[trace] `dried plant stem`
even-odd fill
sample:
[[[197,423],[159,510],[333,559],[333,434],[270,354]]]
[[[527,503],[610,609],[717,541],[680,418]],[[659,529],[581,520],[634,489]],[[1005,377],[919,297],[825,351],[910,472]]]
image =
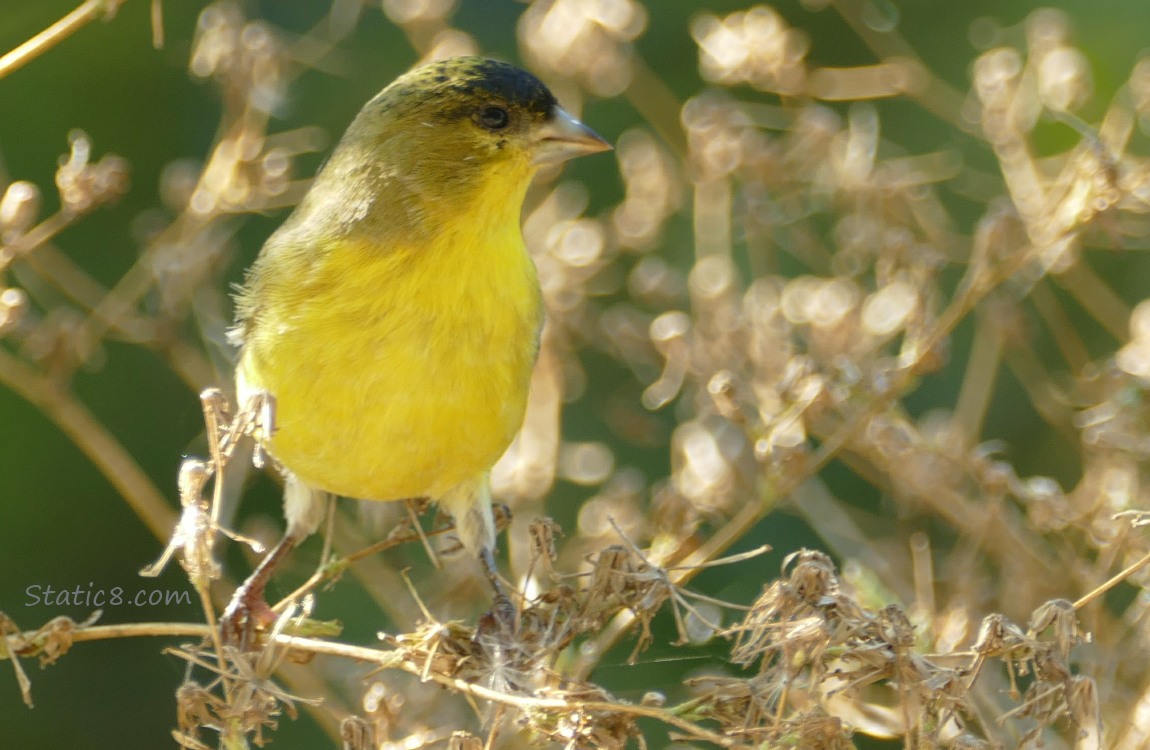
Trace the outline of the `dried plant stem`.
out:
[[[676,562],[677,568],[670,576],[674,585],[684,585],[704,568],[700,565],[720,555],[741,538],[775,506],[778,498],[787,497],[805,481],[818,475],[822,470],[872,418],[888,408],[892,400],[901,395],[914,376],[916,360],[906,364],[885,396],[877,396],[863,409],[826,438],[801,475],[778,487],[765,488],[759,502],[744,504],[737,513],[685,559]],[[921,337],[916,353],[920,359],[938,346],[990,291],[1024,264],[1030,257],[1029,249],[1022,249],[1012,260],[995,269],[993,275],[985,269],[969,267],[950,304],[944,309],[928,333]],[[590,674],[598,660],[624,635],[635,620],[635,615],[628,609],[616,615],[595,640],[595,646],[586,650],[587,656],[575,667],[575,674],[582,678]]]
[[[1084,263],[1077,263],[1055,278],[1110,334],[1120,341],[1126,340],[1131,309],[1108,284]]]
[[[156,256],[166,242],[186,242],[208,226],[208,219],[190,219],[185,216],[159,235],[144,251],[135,263],[118,281],[84,322],[81,334],[95,341],[120,325],[124,317],[134,315],[137,303],[154,288]]]
[[[26,41],[0,58],[0,79],[39,56],[99,17],[112,15],[123,0],[86,0],[85,2],[47,28]]]
[[[1073,606],[1076,611],[1081,609],[1145,566],[1150,563],[1150,552],[1090,592],[1074,602]]]
[[[1089,351],[1060,302],[1051,289],[1049,283],[1044,280],[1035,284],[1030,293],[1030,299],[1038,313],[1051,332],[1051,336],[1066,362],[1070,372],[1080,372],[1090,361]]]
[[[0,262],[6,263],[18,258],[29,255],[32,251],[49,241],[82,216],[82,214],[68,213],[61,211],[50,216],[22,235],[12,243],[4,247],[4,255],[0,257]]]
[[[965,96],[930,71],[930,67],[926,65],[907,41],[893,31],[878,31],[864,20],[866,3],[861,0],[834,0],[833,4],[836,10],[865,44],[881,59],[897,58],[913,62],[920,75],[927,76],[927,84],[920,89],[907,91],[907,95],[916,100],[926,109],[945,121],[966,131],[971,131],[971,127],[961,115]]]
[[[342,514],[336,513],[333,517],[331,531],[340,547],[346,547],[350,544],[360,547],[337,559],[325,554],[321,556],[322,565],[309,578],[273,606],[273,611],[282,612],[324,582],[338,578],[345,569],[356,570],[353,564],[363,564],[372,562],[371,558],[380,552],[401,545],[411,543],[452,531],[454,527],[447,527],[425,531],[418,528],[418,519],[413,517],[410,522],[412,526],[408,529],[398,528],[382,540],[364,546],[361,538],[356,535],[354,525]],[[409,619],[401,608],[395,606],[395,596],[401,592],[396,585],[401,579],[394,571],[376,563],[363,579],[371,581],[372,586],[364,586],[394,621]]]
[[[168,502],[124,447],[78,399],[62,387],[6,351],[0,348],[0,383],[19,394],[38,408],[80,448],[120,493],[157,539],[167,540],[177,520],[177,515],[169,506]]]
[[[730,747],[736,744],[733,739],[711,732],[677,716],[668,710],[647,706],[605,701],[582,701],[563,698],[541,698],[504,692],[427,670],[404,655],[394,651],[386,651],[312,639],[280,636],[275,643],[311,653],[337,656],[376,664],[384,668],[399,669],[433,682],[462,694],[527,711],[563,711],[624,713],[633,716],[657,720],[681,730],[693,737],[723,747]]]
[[[152,622],[105,625],[78,626],[68,631],[67,639],[69,644],[129,638],[152,637],[213,639],[217,637],[216,626],[200,623]],[[327,689],[322,680],[302,666],[283,662],[276,670],[294,692],[322,692]],[[338,737],[338,726],[329,710],[317,710],[318,707],[305,704],[304,708],[333,739]],[[46,634],[34,630],[8,637],[6,654],[11,655],[23,644],[37,644]],[[290,645],[294,648],[301,648],[299,639],[280,635],[276,640],[281,645]],[[326,709],[332,709],[332,696],[327,696]],[[314,653],[323,653],[318,650],[303,648]],[[314,643],[323,643],[319,641],[308,641]]]
[[[7,248],[10,252],[15,247],[15,255],[23,255],[26,265],[78,306],[91,313],[100,310],[109,291],[47,241],[71,222],[58,213],[46,220]],[[118,318],[100,321],[110,330],[127,342],[149,346],[165,356],[173,369],[193,391],[199,392],[219,379],[205,354],[186,340],[169,336],[158,336],[157,332],[170,328],[165,320],[148,317],[131,310]]]
[[[227,663],[224,651],[217,617],[209,588],[205,581],[192,577],[206,620],[207,633],[217,659],[217,665],[221,672],[225,672]],[[232,700],[232,687],[230,681],[222,680],[222,688],[228,701]]]
[[[960,438],[964,447],[973,447],[982,433],[983,422],[994,394],[998,374],[1001,367],[1003,340],[1000,326],[989,316],[979,316],[974,339],[954,411],[955,417],[954,429]]]
[[[687,153],[687,143],[680,119],[681,105],[670,88],[646,62],[642,57],[635,53],[632,60],[632,81],[624,93],[627,98],[671,148],[677,157],[681,159],[685,158]]]
[[[69,637],[72,643],[141,637],[187,637],[210,638],[210,626],[200,623],[147,622],[95,625],[75,629]],[[38,631],[28,631],[20,636],[26,641],[35,639]],[[10,646],[16,646],[16,640],[10,636]]]
[[[281,634],[272,639],[275,645],[315,655],[329,655],[377,665],[384,669],[400,669],[424,680],[433,682],[460,694],[527,711],[603,712],[618,713],[656,720],[687,733],[693,738],[723,747],[731,747],[737,744],[735,740],[707,730],[675,715],[672,710],[620,702],[575,700],[566,698],[540,698],[497,690],[432,671],[403,653]],[[190,637],[209,638],[211,628],[205,624],[191,623],[156,622],[95,626],[75,629],[69,636],[72,643],[136,637]],[[29,640],[37,634],[35,630],[22,635]],[[18,638],[9,636],[12,647],[19,644]]]

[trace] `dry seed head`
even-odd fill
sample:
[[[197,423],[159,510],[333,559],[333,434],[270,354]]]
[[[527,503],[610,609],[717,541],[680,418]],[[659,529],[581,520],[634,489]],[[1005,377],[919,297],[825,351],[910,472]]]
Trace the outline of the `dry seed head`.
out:
[[[817,289],[809,312],[811,324],[817,328],[833,328],[843,322],[857,307],[860,296],[858,286],[850,279],[838,277],[825,280]]]
[[[716,373],[707,381],[706,390],[713,402],[717,412],[725,418],[732,421],[743,421],[744,415],[740,403],[739,393],[740,387],[737,376],[729,370],[724,369]]]
[[[976,446],[971,455],[971,466],[976,479],[988,495],[1002,497],[1008,494],[1017,494],[1023,490],[1013,466],[1008,462],[994,458],[993,454],[987,451],[985,445]],[[996,451],[998,446],[993,446]]]
[[[458,0],[383,0],[383,10],[388,19],[397,25],[402,26],[414,23],[441,23],[453,15],[458,5]]]
[[[597,548],[603,541],[616,539],[619,531],[633,539],[647,537],[647,518],[643,511],[642,496],[647,483],[639,471],[631,469],[623,469],[614,473],[598,492],[586,501],[578,512],[578,529],[580,537]]]
[[[1150,56],[1144,56],[1134,65],[1128,82],[1128,86],[1132,96],[1135,108],[1145,128],[1147,116],[1150,112]]]
[[[847,129],[838,133],[832,140],[829,155],[830,174],[836,192],[868,191],[872,189],[880,134],[877,110],[870,103],[855,103],[849,110]]]
[[[223,2],[210,5],[199,16],[196,35],[190,65],[191,72],[198,77],[206,78],[214,74],[220,74],[235,65],[234,60],[238,31],[243,22],[242,12],[234,3]]]
[[[20,180],[10,184],[0,199],[0,238],[8,241],[22,234],[31,227],[38,217],[41,209],[41,194],[39,189],[34,183]]]
[[[595,219],[582,218],[555,224],[545,239],[548,252],[570,269],[592,269],[598,266],[606,247],[606,236],[600,223]]]
[[[691,23],[691,34],[699,48],[699,69],[704,79],[723,85],[746,83],[760,90],[787,96],[799,95],[805,90],[807,73],[805,59],[811,43],[805,32],[789,27],[781,16],[769,6],[760,5],[721,18],[707,13],[697,16]]]
[[[646,130],[636,128],[623,133],[616,143],[616,153],[625,187],[625,198],[612,214],[611,220],[617,242],[624,247],[643,249],[651,248],[658,239],[664,222],[680,208],[682,201],[682,186],[674,160]]]
[[[883,459],[887,466],[892,468],[905,461],[918,450],[923,441],[921,436],[913,424],[899,416],[891,414],[886,415],[880,414],[874,416],[867,424],[865,430],[865,440],[878,454]]]
[[[1095,490],[1101,512],[1108,515],[1120,513],[1136,506],[1140,499],[1141,477],[1137,461],[1121,456],[1115,456],[1103,461],[1099,471],[1095,472],[1092,466],[1088,468],[1088,477],[1098,476]],[[1089,486],[1084,479],[1079,488]]]
[[[456,28],[444,28],[436,33],[420,62],[422,63],[459,56],[479,56],[482,52],[479,42],[471,35]]]
[[[481,750],[484,746],[482,739],[466,731],[454,731],[448,741],[448,750]]]
[[[630,295],[635,301],[645,303],[657,309],[675,306],[683,301],[686,288],[686,279],[684,274],[656,255],[647,255],[635,264],[628,276],[627,289]]]
[[[629,584],[627,577],[634,569],[630,552],[624,545],[611,545],[601,551],[594,560],[591,577],[587,587],[587,603],[594,601],[604,603],[621,596]]]
[[[972,650],[981,655],[993,657],[1009,656],[1011,652],[1025,644],[1027,640],[1020,628],[1009,621],[1002,615],[998,613],[993,613],[983,618],[975,643],[972,646]]]
[[[812,276],[799,276],[787,282],[781,294],[781,310],[792,325],[810,325],[829,324],[849,310],[851,306],[850,294],[836,294],[833,289],[828,293],[824,293],[828,286],[838,280],[834,279],[828,280]]]
[[[1041,57],[1038,68],[1039,94],[1042,103],[1048,108],[1057,112],[1072,111],[1079,108],[1089,99],[1091,92],[1091,76],[1086,58],[1080,51],[1072,47],[1064,46],[1054,48]]]
[[[1028,51],[1033,55],[1037,55],[1047,51],[1061,47],[1068,43],[1070,36],[1070,19],[1064,11],[1053,8],[1043,8],[1034,11],[1027,18],[1025,23]]]
[[[1150,300],[1144,300],[1136,306],[1130,316],[1129,325],[1131,341],[1118,350],[1115,356],[1115,362],[1119,368],[1133,376],[1150,382]]]
[[[886,338],[901,331],[920,302],[919,290],[905,278],[898,278],[866,297],[862,307],[861,322],[863,330],[870,335],[880,338]]]
[[[1076,612],[1072,603],[1064,599],[1054,599],[1043,604],[1032,612],[1028,626],[1027,637],[1037,638],[1048,628],[1052,629],[1059,656],[1065,661],[1069,658],[1071,648],[1083,640],[1083,634],[1079,626]]]
[[[708,507],[731,488],[734,479],[733,468],[725,453],[719,434],[699,421],[692,420],[679,425],[672,435],[672,454],[675,486],[682,495],[701,507]]]
[[[189,67],[192,74],[200,78],[213,78],[223,88],[226,103],[241,106],[256,112],[269,113],[277,109],[283,100],[287,80],[286,69],[289,64],[289,52],[268,23],[261,21],[246,21],[238,4],[225,0],[208,6],[200,15]]]
[[[759,461],[786,462],[792,461],[800,454],[806,454],[808,433],[803,421],[798,414],[785,414],[781,418],[765,422],[764,426],[768,428],[766,436],[757,440],[754,447],[756,457]]]
[[[178,484],[180,500],[183,506],[198,505],[204,502],[203,495],[204,488],[212,473],[206,463],[197,459],[185,459],[181,464],[179,472]]]
[[[730,176],[743,164],[745,144],[742,135],[752,122],[743,105],[732,100],[725,93],[709,91],[692,98],[684,104],[681,114],[681,120],[687,134],[690,160],[692,171],[690,178],[697,183],[707,182]]]
[[[879,622],[885,640],[898,650],[913,648],[915,641],[914,627],[905,613],[898,605],[890,604],[883,607],[879,614]]]
[[[646,30],[647,14],[644,6],[632,0],[537,0],[519,17],[518,30],[521,51],[532,63],[557,76],[575,79],[590,92],[605,97],[619,95],[630,85],[632,74],[632,52],[630,44]]]
[[[825,106],[814,104],[809,104],[801,109],[793,125],[787,132],[783,140],[782,148],[786,161],[785,173],[803,177],[808,170],[812,170],[814,179],[808,179],[803,181],[819,183],[824,176],[826,155],[832,143],[843,128],[842,119],[835,111]]]
[[[29,303],[27,294],[21,289],[14,287],[10,287],[0,290],[0,337],[4,337],[18,326],[28,309]]]
[[[375,736],[375,726],[363,717],[352,715],[344,718],[340,723],[339,730],[344,750],[376,750],[379,744]]]
[[[220,707],[220,700],[214,695],[197,682],[183,682],[176,691],[177,712],[177,722],[181,732],[190,733],[203,726],[211,726],[215,720],[215,715]]]
[[[557,554],[555,541],[557,536],[562,536],[562,530],[556,522],[549,517],[533,519],[529,526],[529,536],[534,556],[543,559],[554,562],[557,558]]]
[[[608,478],[614,469],[615,462],[614,455],[608,446],[601,442],[566,442],[560,444],[557,471],[559,477],[576,484],[587,486],[597,486]]]
[[[1080,746],[1091,746],[1098,747],[1098,735],[1102,727],[1098,686],[1094,679],[1084,675],[1076,675],[1071,677],[1065,700],[1067,704],[1070,717],[1079,726],[1079,736],[1085,740],[1088,734],[1094,736],[1094,743],[1083,742]]]
[[[1065,503],[1065,495],[1060,485],[1053,478],[1041,476],[1029,477],[1022,482],[1020,498],[1026,502],[1056,504]]]
[[[1023,67],[1022,55],[1015,49],[1003,47],[986,52],[974,62],[974,89],[986,110],[1002,110],[1008,107],[1014,96]],[[996,136],[992,133],[987,133],[992,139]]]
[[[59,192],[63,211],[72,215],[81,214],[97,206],[116,200],[128,190],[128,163],[118,156],[106,155],[97,163],[90,163],[91,144],[84,131],[74,130],[69,134],[70,155],[61,158],[55,179]]]
[[[840,718],[826,714],[825,709],[816,708],[809,714],[793,718],[790,723],[797,725],[799,737],[798,746],[804,748],[824,748],[828,750],[846,750],[856,747],[851,739],[852,731]]]
[[[202,173],[203,165],[189,159],[179,159],[166,164],[161,174],[159,189],[160,195],[165,205],[171,210],[176,212],[184,210],[190,201]]]
[[[812,605],[818,604],[824,596],[836,590],[838,585],[833,562],[830,557],[821,551],[804,549],[790,554],[784,559],[783,566],[784,571],[793,564],[788,583],[792,590],[806,603]]]

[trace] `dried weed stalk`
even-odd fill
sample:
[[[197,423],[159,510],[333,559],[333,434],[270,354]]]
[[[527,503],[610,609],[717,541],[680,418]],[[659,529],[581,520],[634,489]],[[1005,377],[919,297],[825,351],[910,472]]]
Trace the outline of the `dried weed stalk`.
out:
[[[230,405],[191,326],[219,334],[230,319],[223,281],[244,215],[293,204],[307,185],[292,176],[293,159],[321,147],[313,128],[273,133],[271,113],[294,78],[355,32],[363,7],[334,1],[325,20],[295,40],[224,1],[203,10],[192,46],[190,74],[214,82],[222,105],[217,139],[199,163],[172,161],[159,194],[165,218],[119,281],[108,289],[52,244],[58,233],[127,190],[127,161],[103,155],[77,131],[57,173],[60,210],[43,217],[38,186],[11,181],[0,201],[0,383],[35,403],[87,454],[169,547],[150,574],[177,557],[200,594],[206,623],[109,627],[57,619],[27,634],[0,615],[1,646],[30,705],[32,689],[17,657],[59,658],[73,642],[159,631],[204,639],[173,651],[189,664],[177,694],[176,741],[185,748],[261,746],[300,704],[345,748],[647,747],[652,726],[693,746],[851,748],[855,734],[897,738],[908,748],[1141,748],[1150,744],[1150,672],[1145,595],[1109,600],[1101,596],[1118,584],[1146,593],[1143,465],[1150,452],[1150,301],[1131,307],[1090,262],[1097,250],[1134,252],[1150,233],[1150,161],[1136,152],[1150,115],[1150,60],[1141,59],[1095,123],[1082,118],[1093,95],[1090,70],[1061,12],[1039,10],[1014,30],[979,26],[988,43],[973,63],[971,91],[960,93],[934,74],[893,24],[874,24],[875,5],[842,0],[804,4],[837,12],[875,55],[855,67],[819,67],[815,40],[765,3],[723,16],[702,9],[689,23],[704,87],[682,102],[640,51],[652,8],[638,1],[534,0],[517,25],[522,55],[572,107],[591,97],[624,100],[640,120],[616,142],[622,199],[590,213],[591,198],[611,191],[544,175],[523,226],[539,270],[549,314],[525,426],[493,476],[505,513],[516,624],[481,614],[487,604],[481,578],[462,561],[431,570],[417,549],[452,558],[451,527],[393,514],[388,538],[375,542],[344,505],[332,510],[317,571],[275,608],[281,615],[262,652],[241,655],[215,637],[218,532],[250,542],[225,528],[225,473],[246,472],[245,439],[274,427],[271,404]],[[204,402],[210,456],[187,461],[179,479],[180,519],[119,442],[88,410],[68,385],[77,368],[95,366],[112,339],[155,350]],[[986,421],[1004,369],[1020,383],[1031,409],[1081,464],[1077,485],[1019,473],[1008,459],[1013,446],[987,439]],[[713,640],[724,644],[720,667],[681,672],[681,685],[647,685],[641,700],[623,700],[594,677],[614,644],[630,638],[632,664],[658,639],[663,616],[681,653]],[[914,154],[882,135],[888,99],[908,99],[965,138],[981,142],[996,169],[985,172],[954,149]],[[478,51],[476,40],[452,23],[455,2],[384,0],[383,11],[424,59]],[[372,648],[338,641],[338,624],[310,621],[327,588],[355,577],[388,630]],[[832,553],[790,548],[778,578],[756,570],[756,552],[723,557],[737,543],[761,544],[763,519],[780,507],[800,513]],[[691,578],[716,565],[764,580],[760,597],[743,607],[685,588]],[[118,3],[91,3],[0,61],[1,77]],[[605,404],[601,439],[572,441],[563,428],[564,404]],[[831,492],[823,471],[833,460],[879,492],[879,508]],[[558,483],[587,492],[566,537],[541,506]],[[906,397],[939,373],[954,373],[959,388],[920,414]],[[1070,132],[1073,145],[1056,154],[1035,144],[1044,127]],[[369,665],[352,673],[297,667],[318,655],[328,663]],[[410,580],[376,559],[382,549],[415,565]],[[1077,321],[1086,316],[1106,335],[1102,358]],[[660,455],[670,472],[651,478],[631,464]],[[966,359],[952,361],[961,326],[970,330]],[[606,361],[617,376],[602,384],[590,372]]]

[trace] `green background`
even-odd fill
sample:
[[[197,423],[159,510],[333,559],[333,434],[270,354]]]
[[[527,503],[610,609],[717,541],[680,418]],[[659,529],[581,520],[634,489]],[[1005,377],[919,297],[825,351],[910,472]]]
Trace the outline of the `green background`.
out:
[[[212,140],[219,105],[213,87],[188,77],[187,60],[200,3],[165,2],[166,45],[152,49],[147,3],[128,0],[113,20],[93,24],[0,82],[0,177],[35,181],[53,209],[53,171],[73,127],[88,132],[97,154],[116,152],[132,164],[132,190],[119,204],[87,217],[59,237],[56,244],[98,279],[110,285],[133,263],[140,249],[130,230],[134,218],[156,206],[160,171],[172,158],[201,157]],[[83,620],[90,606],[47,606],[30,601],[28,587],[188,591],[188,583],[176,565],[154,582],[136,576],[163,548],[95,468],[37,409],[0,387],[0,608],[26,630],[60,614]],[[0,661],[0,747],[153,748],[171,746],[175,689],[183,677],[184,662],[161,653],[158,642],[127,640],[79,645],[59,663],[42,671],[28,661],[36,709],[25,708],[7,664]],[[126,345],[108,343],[94,365],[74,377],[75,391],[175,503],[175,474],[184,454],[202,451],[199,400],[154,355]],[[272,131],[316,123],[336,137],[363,102],[414,61],[415,55],[400,32],[372,5],[340,51],[341,75],[309,70],[296,81]],[[968,66],[977,53],[966,35],[972,19],[989,16],[1007,26],[1016,24],[1041,3],[935,0],[881,6],[882,13],[898,13],[900,29],[933,70],[963,92],[969,85]],[[1149,38],[1150,6],[1141,0],[1058,3],[1071,16],[1079,44],[1092,64],[1096,91],[1094,115],[1122,82]],[[702,7],[720,14],[749,7],[745,2],[650,1],[650,22],[637,48],[683,100],[702,88],[687,19]],[[1040,424],[1008,379],[999,392],[986,434],[1010,440],[1020,474],[1045,473],[1073,483],[1075,467],[1037,439]],[[952,145],[974,160],[987,158],[982,148],[907,102],[880,103],[884,136],[915,154]],[[847,65],[871,62],[870,54],[833,11],[812,12],[791,1],[773,6],[813,38],[809,60],[818,65]],[[525,5],[507,0],[463,0],[454,24],[474,35],[489,54],[516,61],[515,23]],[[60,0],[0,0],[0,52],[12,48],[75,6]],[[654,687],[674,691],[683,667],[661,663],[658,645],[634,669],[609,658],[596,676],[629,698]],[[566,430],[579,439],[611,439],[600,424],[601,400],[621,373],[591,359],[592,387],[581,403],[572,406]],[[320,1],[244,3],[244,12],[298,34],[310,27],[328,8]],[[200,620],[195,603],[183,606],[105,607],[102,623]],[[611,140],[642,119],[623,101],[590,102],[584,119]],[[621,187],[612,159],[579,165],[576,173],[592,187],[592,212],[619,198]],[[1105,258],[1098,266],[1129,302],[1141,299],[1147,273],[1139,259]],[[283,213],[245,219],[229,275],[235,281]],[[745,546],[767,539],[784,551],[818,541],[795,521],[767,522]],[[307,716],[282,723],[275,741],[284,747],[328,746]],[[952,396],[959,371],[933,380],[912,398],[916,413]],[[747,598],[759,588],[750,568],[742,585],[718,574],[699,578],[698,588]],[[274,489],[265,481],[242,512],[275,512]],[[556,500],[583,499],[586,489],[560,485]],[[650,474],[665,472],[665,456],[648,455]],[[319,156],[302,159],[299,171],[314,170]],[[831,486],[857,480],[831,472]],[[686,237],[668,237],[667,247],[684,247]],[[670,640],[667,622],[662,622],[658,641]],[[1051,146],[1065,136],[1051,128]],[[953,361],[962,362],[961,334]],[[777,557],[760,564],[777,570]],[[1101,338],[1097,352],[1113,344]]]

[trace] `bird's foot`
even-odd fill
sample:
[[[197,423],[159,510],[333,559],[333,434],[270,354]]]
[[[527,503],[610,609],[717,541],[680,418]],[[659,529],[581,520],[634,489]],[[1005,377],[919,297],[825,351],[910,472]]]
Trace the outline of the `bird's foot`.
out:
[[[263,583],[249,580],[237,589],[219,621],[220,638],[223,644],[233,646],[242,651],[252,651],[258,649],[263,633],[268,631],[275,622],[278,616],[265,600]]]
[[[491,609],[480,617],[476,632],[476,637],[481,640],[485,638],[495,638],[504,643],[509,643],[517,633],[517,614],[514,606],[508,597],[500,593],[494,597]]]
[[[519,637],[516,608],[504,594],[497,594],[494,598],[491,609],[480,617],[473,640],[484,656],[488,667],[491,686],[500,690],[517,690],[521,685],[528,655]]]
[[[279,616],[265,601],[265,589],[277,565],[297,545],[297,538],[290,533],[285,535],[236,591],[220,619],[220,635],[223,643],[237,647],[242,651],[252,651],[257,649],[261,634],[269,629]]]
[[[477,625],[475,639],[482,647],[493,654],[502,653],[505,657],[513,651],[518,630],[516,607],[506,593],[496,566],[493,551],[489,548],[484,548],[480,554],[480,560],[486,576],[494,592],[491,609],[480,618]]]

